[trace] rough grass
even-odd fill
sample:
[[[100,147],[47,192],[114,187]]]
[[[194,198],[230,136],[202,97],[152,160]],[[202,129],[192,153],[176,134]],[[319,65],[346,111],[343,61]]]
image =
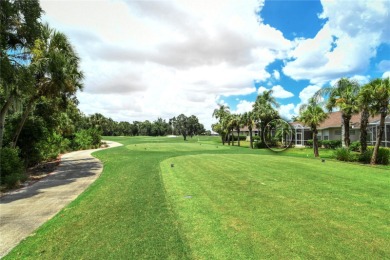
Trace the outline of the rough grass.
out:
[[[382,169],[329,161],[325,163],[315,159],[292,157],[288,154],[234,147],[216,148],[219,138],[194,138],[184,143],[182,138],[113,137],[109,140],[122,142],[125,146],[97,152],[93,154],[104,162],[104,170],[100,178],[73,202],[13,250],[5,259],[205,259],[312,258],[361,258],[382,259],[390,257],[388,246],[390,240],[389,219],[389,171]]]

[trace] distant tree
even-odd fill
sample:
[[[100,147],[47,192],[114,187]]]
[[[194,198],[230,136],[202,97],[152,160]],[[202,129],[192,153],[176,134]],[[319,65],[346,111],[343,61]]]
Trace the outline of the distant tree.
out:
[[[263,136],[266,125],[274,119],[276,119],[280,118],[279,114],[275,108],[279,107],[279,105],[276,101],[274,97],[272,96],[273,92],[272,90],[267,90],[260,94],[258,95],[255,102],[253,106],[253,114],[256,121],[258,125],[258,128],[260,128],[261,134]],[[263,142],[264,142],[264,137],[262,138]]]
[[[360,86],[357,81],[346,78],[342,78],[338,80],[334,86],[323,88],[319,90],[315,93],[314,98],[318,101],[320,97],[324,97],[328,96],[326,107],[330,112],[335,108],[339,108],[341,112],[342,116],[343,124],[342,138],[343,142],[343,146],[349,147],[350,143],[349,125],[353,114],[359,113],[358,95],[360,90]]]
[[[187,137],[189,129],[188,127],[189,125],[189,121],[188,117],[183,114],[178,115],[180,116],[175,117],[175,119],[173,122],[174,127],[178,132],[180,134],[183,136],[185,142],[187,139]]]
[[[237,138],[238,146],[240,146],[240,130],[244,125],[244,119],[242,115],[240,114],[234,114],[232,115],[233,117],[232,122],[235,129],[237,133]]]
[[[142,136],[151,136],[152,125],[150,121],[149,120],[145,120],[145,121],[140,123],[139,128],[139,134]]]
[[[313,146],[314,156],[317,157],[319,156],[318,147],[318,132],[317,128],[320,123],[324,121],[327,117],[327,115],[322,108],[316,101],[316,99],[312,98],[311,97],[308,104],[305,104],[300,107],[299,113],[299,121],[310,127],[311,130],[313,134]]]
[[[218,109],[215,109],[212,116],[219,120],[219,123],[214,126],[218,131],[217,131],[213,129],[213,130],[221,135],[222,140],[222,144],[224,145],[227,138],[229,138],[230,131],[229,126],[230,109],[228,106],[222,105],[220,104]],[[230,145],[230,141],[228,141],[229,146]]]
[[[250,148],[253,149],[253,140],[252,131],[254,126],[255,128],[255,121],[254,117],[253,112],[249,111],[251,112],[245,112],[242,116],[244,126],[247,126],[249,131],[250,143]]]
[[[389,103],[390,103],[390,77],[383,79],[377,79],[373,80],[370,84],[372,88],[372,95],[371,93],[372,101],[372,107],[373,113],[378,114],[379,112],[380,116],[379,131],[377,131],[377,135],[372,157],[371,160],[371,164],[376,164],[379,148],[381,144],[385,128],[385,119],[389,112],[390,107]]]
[[[217,133],[221,136],[221,141],[224,146],[226,140],[225,138],[227,134],[227,130],[223,127],[221,123],[214,123],[216,124],[212,124],[212,130]]]
[[[365,85],[361,88],[357,98],[359,109],[361,110],[360,127],[360,143],[361,147],[360,151],[362,155],[363,154],[365,153],[367,149],[367,140],[368,134],[367,129],[369,121],[370,114],[374,115],[375,111],[372,108],[372,93],[374,80],[369,83]]]

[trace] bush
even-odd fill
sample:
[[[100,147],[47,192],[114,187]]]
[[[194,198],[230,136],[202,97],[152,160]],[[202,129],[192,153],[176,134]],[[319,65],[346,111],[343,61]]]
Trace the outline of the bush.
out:
[[[341,147],[342,143],[341,140],[323,140],[322,142],[322,146],[324,146],[324,148],[329,149],[335,149]]]
[[[334,153],[334,157],[338,160],[343,161],[348,161],[352,162],[353,161],[357,161],[357,159],[358,159],[356,154],[352,153],[349,149],[345,148],[337,148]]]
[[[306,141],[306,146],[312,148],[313,148],[313,142],[315,142],[311,139]],[[323,141],[322,140],[318,140],[318,147],[321,147],[323,143]]]
[[[8,188],[12,188],[16,186],[20,181],[24,181],[27,178],[24,171],[24,165],[23,161],[19,157],[19,153],[18,149],[6,148],[2,148],[0,151],[1,155],[0,156],[0,178],[1,184],[5,184]]]
[[[377,160],[376,159],[376,164],[380,164],[387,165],[390,163],[390,149],[388,148],[380,147],[378,151]],[[359,161],[363,163],[369,164],[371,161],[372,156],[374,147],[368,147],[366,151],[362,154],[359,157]]]
[[[254,148],[260,149],[264,148],[268,148],[265,143],[261,142],[254,142],[253,144]]]
[[[246,136],[244,136],[240,135],[239,137],[240,141],[245,141],[246,140]],[[238,140],[237,136],[235,135],[234,134],[233,140],[236,141]]]
[[[97,148],[100,146],[101,140],[100,132],[96,129],[91,128],[86,130],[84,129],[77,132],[73,141],[74,142],[73,146],[76,150],[81,149],[86,149]]]
[[[350,152],[351,151],[360,152],[361,148],[361,144],[360,141],[354,141],[356,142],[352,142],[349,147]]]

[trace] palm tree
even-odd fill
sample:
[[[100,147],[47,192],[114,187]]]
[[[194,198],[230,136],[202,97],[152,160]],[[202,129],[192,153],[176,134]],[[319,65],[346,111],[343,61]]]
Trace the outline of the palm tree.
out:
[[[243,125],[248,127],[250,140],[250,148],[253,149],[253,141],[252,130],[255,125],[255,122],[253,112],[245,112],[242,116],[243,121]]]
[[[254,105],[253,106],[253,113],[255,117],[255,118],[259,123],[260,128],[262,136],[264,133],[264,131],[267,124],[274,119],[275,119],[279,118],[279,114],[275,108],[279,107],[279,105],[276,101],[274,97],[272,95],[273,91],[271,90],[267,90],[269,91],[264,91],[263,93],[258,95]],[[262,141],[264,142],[264,136]]]
[[[385,119],[387,115],[390,108],[389,102],[390,102],[390,77],[383,79],[375,79],[370,83],[371,87],[372,95],[371,93],[372,107],[374,114],[380,113],[381,117],[380,119],[379,130],[377,133],[376,142],[374,148],[373,154],[371,160],[371,164],[376,164],[377,157],[379,149],[382,139],[384,131],[385,125]]]
[[[214,110],[213,114],[213,118],[214,117],[219,120],[219,124],[218,127],[219,133],[218,131],[214,131],[220,134],[221,134],[222,142],[223,146],[225,143],[226,137],[228,137],[228,133],[229,135],[230,131],[228,131],[228,117],[230,114],[230,108],[227,106],[220,104],[219,103],[219,108]],[[230,146],[230,142],[229,140],[229,144]]]
[[[360,126],[360,136],[361,154],[365,153],[367,149],[367,138],[368,134],[367,129],[370,113],[373,117],[374,116],[374,112],[371,106],[372,104],[372,85],[374,81],[369,82],[371,83],[365,85],[361,88],[359,93],[358,96],[358,104],[361,111]]]
[[[342,132],[343,138],[343,146],[349,147],[350,143],[349,126],[352,115],[359,112],[359,108],[357,100],[358,92],[359,94],[360,87],[357,81],[344,78],[339,79],[334,86],[321,89],[315,93],[314,98],[318,101],[321,96],[329,96],[326,107],[330,112],[335,108],[339,108],[342,114],[343,127]]]
[[[316,99],[312,98],[311,97],[308,104],[302,105],[299,110],[299,121],[310,127],[313,134],[313,146],[314,156],[317,157],[319,156],[318,147],[318,136],[317,138],[318,133],[317,126],[327,118],[328,116],[324,111],[320,105],[316,102]]]
[[[235,129],[237,132],[237,138],[238,146],[240,146],[240,128],[243,127],[243,118],[241,114],[234,114],[233,116],[232,114],[232,119],[233,125]]]
[[[20,123],[13,137],[13,147],[15,147],[20,133],[28,116],[33,109],[36,102],[43,96],[50,98],[59,97],[68,98],[74,94],[77,90],[82,89],[82,83],[83,75],[79,68],[79,59],[69,41],[65,35],[50,28],[48,24],[42,26],[40,39],[36,40],[31,52],[32,56],[30,67],[35,77],[35,86],[29,95],[26,107]]]

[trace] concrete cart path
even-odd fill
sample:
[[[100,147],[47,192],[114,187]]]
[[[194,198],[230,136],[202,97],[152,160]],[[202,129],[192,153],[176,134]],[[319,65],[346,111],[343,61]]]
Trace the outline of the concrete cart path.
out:
[[[10,193],[0,198],[0,258],[4,256],[22,240],[28,236],[46,221],[56,215],[59,211],[76,198],[99,176],[103,169],[102,163],[91,155],[91,153],[100,149],[77,151],[65,154],[61,158],[61,162],[55,171],[41,180],[31,185]],[[111,147],[121,146],[118,142],[105,141]]]

